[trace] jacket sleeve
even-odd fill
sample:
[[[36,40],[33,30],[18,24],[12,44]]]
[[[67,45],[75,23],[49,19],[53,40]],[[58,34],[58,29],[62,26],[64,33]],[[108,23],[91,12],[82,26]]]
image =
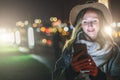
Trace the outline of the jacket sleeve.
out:
[[[120,47],[117,45],[115,48],[114,46],[113,53],[111,60],[109,62],[108,69],[109,67],[109,72],[110,74],[109,75],[113,78],[115,78],[115,80],[120,80]]]
[[[90,79],[93,80],[107,80],[106,74],[103,72],[98,68],[98,72],[97,76],[93,77],[95,76],[90,76]]]
[[[64,65],[64,61],[62,57],[60,57],[59,60],[56,61],[54,70],[52,74],[52,80],[65,80],[65,78],[63,74],[64,74],[65,69]]]
[[[78,74],[74,72],[71,67],[70,64],[71,57],[69,53],[68,55],[68,51],[66,49],[61,56],[56,62],[54,70],[52,74],[52,80],[73,80],[74,78],[74,77]]]

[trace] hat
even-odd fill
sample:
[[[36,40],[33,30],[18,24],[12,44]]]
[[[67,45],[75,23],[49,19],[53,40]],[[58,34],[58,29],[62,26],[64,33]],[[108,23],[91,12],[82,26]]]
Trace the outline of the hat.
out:
[[[77,5],[71,9],[69,19],[70,23],[74,24],[78,14],[79,14],[80,11],[86,8],[90,8],[88,7],[94,8],[100,10],[103,14],[105,18],[105,19],[109,25],[110,24],[112,23],[112,17],[111,13],[107,7],[103,4],[101,3],[95,2],[93,3],[88,3],[81,5]]]

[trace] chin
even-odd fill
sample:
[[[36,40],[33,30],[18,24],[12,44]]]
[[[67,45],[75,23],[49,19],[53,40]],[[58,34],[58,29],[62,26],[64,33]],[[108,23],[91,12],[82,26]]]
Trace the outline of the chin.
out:
[[[88,36],[93,40],[97,39],[96,38],[96,36]]]

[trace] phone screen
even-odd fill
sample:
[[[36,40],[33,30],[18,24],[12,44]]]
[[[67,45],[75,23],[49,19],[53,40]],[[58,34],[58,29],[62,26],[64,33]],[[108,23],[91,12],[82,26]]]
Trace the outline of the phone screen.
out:
[[[81,54],[84,50],[84,54],[80,56],[78,60],[80,60],[86,58],[88,55],[87,51],[87,47],[86,44],[80,44],[82,43],[78,44],[79,43],[73,45],[74,51],[74,56],[78,54]]]

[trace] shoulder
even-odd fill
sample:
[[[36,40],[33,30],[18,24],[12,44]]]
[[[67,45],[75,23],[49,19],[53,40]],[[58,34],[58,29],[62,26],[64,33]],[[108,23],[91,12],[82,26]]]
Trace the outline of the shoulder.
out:
[[[108,67],[112,69],[110,69],[111,76],[115,76],[120,78],[119,76],[120,74],[120,49],[118,45],[116,45],[113,49],[113,55],[110,62],[111,64],[108,65],[112,67]]]

